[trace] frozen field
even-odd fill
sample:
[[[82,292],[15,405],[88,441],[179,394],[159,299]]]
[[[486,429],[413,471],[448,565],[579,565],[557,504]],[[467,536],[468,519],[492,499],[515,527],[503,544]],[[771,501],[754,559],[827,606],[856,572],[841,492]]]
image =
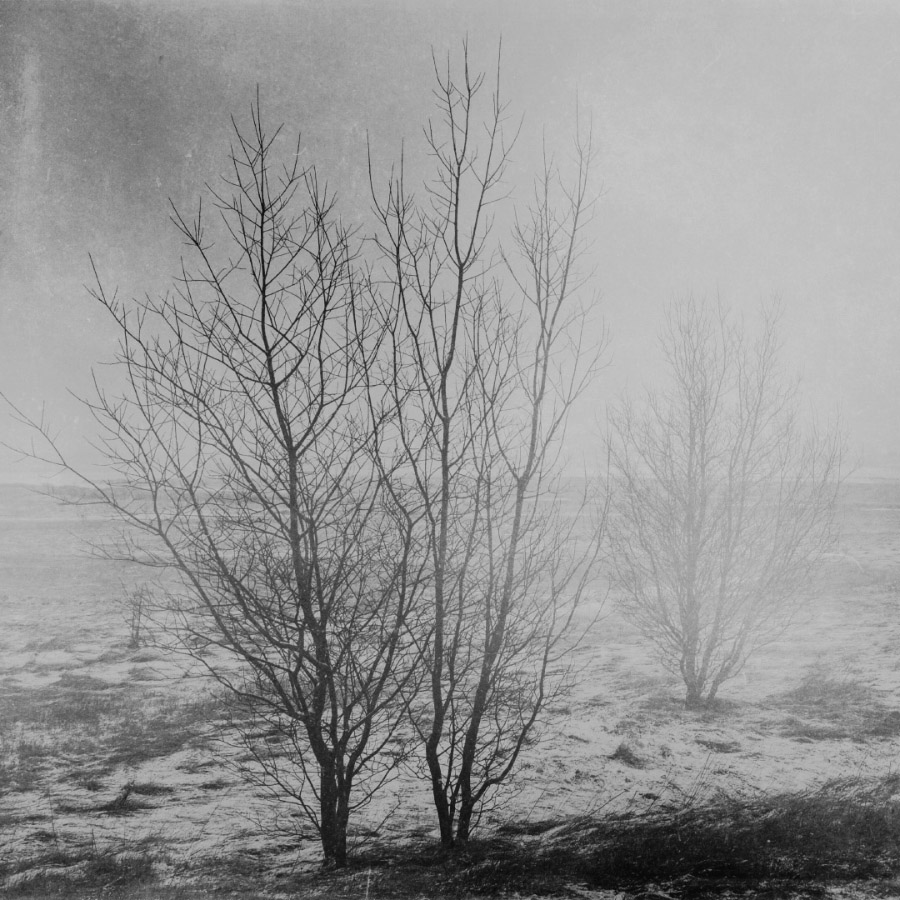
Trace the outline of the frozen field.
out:
[[[318,845],[311,831],[301,841],[272,829],[275,820],[302,832],[305,825],[257,794],[237,774],[241,752],[228,744],[223,706],[208,685],[154,648],[128,649],[128,624],[116,601],[146,578],[144,570],[89,557],[84,541],[102,541],[112,527],[100,508],[67,508],[18,486],[0,487],[0,871],[5,888],[43,897],[69,878],[74,886],[94,880],[129,897],[176,896],[175,889],[235,890],[235,896],[274,896],[298,873],[314,868]],[[724,686],[717,709],[706,714],[684,711],[680,686],[648,655],[646,646],[608,602],[574,656],[578,678],[572,694],[548,709],[539,740],[523,758],[515,782],[497,797],[482,826],[485,834],[541,835],[545,841],[575,817],[674,812],[723,797],[747,799],[810,790],[842,777],[882,783],[898,771],[900,740],[900,482],[877,480],[848,485],[843,506],[843,534],[838,548],[821,566],[807,613],[779,641],[759,653],[742,677]],[[407,773],[359,820],[356,837],[361,847],[390,838],[398,846],[436,834],[427,787]],[[341,883],[346,896],[389,895],[390,876],[370,868]],[[616,896],[615,892],[572,887],[572,896]],[[599,612],[596,604],[584,610],[585,623]]]

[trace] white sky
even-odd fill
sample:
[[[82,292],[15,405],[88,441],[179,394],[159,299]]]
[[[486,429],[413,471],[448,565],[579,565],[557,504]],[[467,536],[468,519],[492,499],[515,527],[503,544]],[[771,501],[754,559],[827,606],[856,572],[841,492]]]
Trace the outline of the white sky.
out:
[[[839,410],[855,456],[865,465],[900,465],[900,57],[900,7],[887,2],[562,2],[528,3],[378,2],[34,3],[5,0],[0,9],[0,389],[33,413],[42,404],[79,461],[90,459],[84,418],[66,392],[87,390],[92,366],[111,358],[115,335],[84,291],[92,253],[107,283],[126,295],[163,289],[181,251],[167,217],[168,198],[190,210],[204,185],[224,168],[231,114],[244,116],[259,84],[267,118],[303,133],[305,151],[343,197],[345,211],[365,215],[365,134],[385,172],[405,136],[410,153],[421,148],[421,127],[430,110],[431,50],[456,53],[467,34],[474,64],[490,69],[502,33],[504,89],[513,114],[526,116],[513,174],[530,170],[542,135],[563,153],[574,122],[575,95],[592,113],[601,150],[597,175],[603,189],[592,258],[602,311],[612,336],[611,361],[572,439],[588,443],[605,401],[658,376],[657,333],[666,303],[689,292],[715,297],[742,311],[779,295],[784,308],[783,336],[788,363],[802,374],[808,404],[825,418]],[[0,449],[0,482],[36,476]],[[0,412],[0,438],[22,438]]]

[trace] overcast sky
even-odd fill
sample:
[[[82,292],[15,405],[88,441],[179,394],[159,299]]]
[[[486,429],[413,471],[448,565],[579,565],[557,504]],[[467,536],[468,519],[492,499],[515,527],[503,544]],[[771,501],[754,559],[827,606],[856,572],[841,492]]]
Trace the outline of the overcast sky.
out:
[[[225,166],[231,114],[244,118],[259,85],[266,118],[302,132],[304,153],[342,194],[345,213],[364,219],[366,137],[385,173],[405,137],[410,153],[421,149],[421,127],[430,111],[431,53],[456,53],[467,34],[474,64],[491,68],[502,35],[503,86],[513,114],[525,116],[513,173],[528,171],[543,135],[563,153],[574,124],[575,97],[592,114],[600,147],[597,175],[602,194],[592,253],[601,310],[612,336],[610,364],[577,433],[583,439],[602,418],[602,403],[658,376],[657,334],[665,304],[688,293],[721,299],[735,309],[752,311],[775,295],[781,298],[786,359],[802,376],[805,398],[824,419],[839,411],[855,457],[868,466],[900,465],[900,9],[890,2],[550,2],[248,2],[3,2],[0,15],[0,389],[33,413],[42,404],[79,459],[86,459],[84,418],[65,393],[89,388],[91,367],[111,357],[115,334],[86,293],[92,254],[106,283],[127,295],[164,289],[181,251],[168,217],[168,199],[187,209]],[[23,480],[31,471],[0,450],[0,480]],[[0,435],[18,439],[9,420],[0,412]]]

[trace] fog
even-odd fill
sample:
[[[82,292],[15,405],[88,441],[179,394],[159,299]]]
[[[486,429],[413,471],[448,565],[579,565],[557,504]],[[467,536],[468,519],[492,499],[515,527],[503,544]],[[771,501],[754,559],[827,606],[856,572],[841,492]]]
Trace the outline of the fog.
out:
[[[92,368],[112,359],[116,333],[86,292],[93,258],[106,286],[126,296],[166,290],[182,249],[169,220],[169,200],[188,211],[226,165],[232,116],[245,119],[258,87],[267,121],[301,133],[304,160],[315,164],[338,193],[344,215],[364,228],[369,220],[366,143],[383,180],[403,147],[414,168],[423,151],[422,128],[431,110],[432,56],[458,55],[466,37],[474,66],[492,71],[502,38],[502,92],[509,104],[509,130],[523,122],[510,173],[513,198],[526,198],[542,142],[565,159],[578,108],[592,120],[600,151],[596,171],[600,200],[592,235],[593,299],[611,334],[609,361],[570,435],[573,456],[591,459],[603,429],[605,403],[660,376],[657,334],[666,304],[689,293],[720,300],[751,320],[761,304],[780,297],[785,361],[802,376],[807,408],[822,420],[840,416],[848,435],[851,460],[862,472],[900,465],[900,370],[895,359],[900,338],[900,181],[895,174],[900,125],[900,12],[887,3],[472,3],[350,2],[332,3],[32,3],[9,0],[0,6],[0,198],[0,390],[32,416],[44,412],[78,465],[94,463],[89,423],[72,395],[90,390]],[[0,482],[44,479],[48,471],[1,450]],[[17,444],[29,439],[3,411],[0,437]]]

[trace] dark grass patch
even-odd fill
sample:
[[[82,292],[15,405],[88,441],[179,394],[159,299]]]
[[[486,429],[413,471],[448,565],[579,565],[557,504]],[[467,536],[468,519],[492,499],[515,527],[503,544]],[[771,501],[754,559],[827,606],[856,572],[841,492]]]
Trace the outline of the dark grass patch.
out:
[[[153,875],[153,859],[148,851],[119,853],[110,852],[100,853],[88,860],[84,869],[83,880],[93,886],[98,886],[149,881]]]
[[[0,678],[0,697],[7,694],[16,692],[21,690],[21,685],[18,679],[12,675],[6,675]]]
[[[100,850],[92,847],[81,853],[63,850],[55,850],[41,857],[24,862],[8,881],[4,894],[11,897],[71,897],[91,891],[95,897],[101,890],[106,897],[110,888],[121,890],[153,881],[154,856],[146,849],[119,851],[108,849]]]
[[[715,753],[728,754],[740,752],[741,746],[738,742],[732,741],[718,741],[703,739],[697,739],[695,743]]]
[[[674,685],[673,679],[667,674],[641,672],[632,670],[624,671],[619,670],[618,681],[618,691],[633,691],[640,694],[655,693],[672,689]]]
[[[73,641],[70,637],[53,636],[49,638],[43,637],[35,638],[27,642],[23,648],[24,652],[34,652],[68,651],[72,645]]]
[[[41,812],[33,812],[15,817],[11,816],[6,820],[8,824],[30,824],[51,821],[52,817],[49,814]],[[0,815],[0,830],[3,826],[3,817]]]
[[[32,737],[22,737],[16,740],[0,741],[0,796],[12,792],[26,792],[36,789],[48,768],[51,752],[47,746]]]
[[[198,785],[200,789],[209,791],[216,790],[220,790],[230,786],[230,782],[222,778],[217,778],[212,780],[206,781]]]
[[[64,672],[56,683],[48,687],[58,692],[74,692],[79,693],[89,691],[104,691],[113,690],[118,687],[116,683],[78,672]]]
[[[143,647],[129,652],[128,657],[132,663],[143,663],[159,661],[165,658],[165,654],[160,650],[150,647]]]
[[[814,712],[825,717],[836,717],[842,715],[849,706],[869,706],[873,701],[873,691],[871,687],[858,681],[829,677],[817,668],[804,677],[798,686],[781,694],[777,699],[779,705],[799,711]]]
[[[92,774],[78,773],[70,773],[70,779],[75,782],[77,786],[91,793],[95,793],[105,788],[105,786],[102,778]]]
[[[175,788],[171,786],[149,782],[140,782],[132,784],[131,789],[132,793],[144,796],[160,796],[175,794]]]
[[[744,880],[777,879],[803,880],[889,877],[900,870],[900,776],[895,775],[873,782],[846,780],[830,782],[817,791],[780,795],[755,801],[728,799],[678,812],[611,819],[576,826],[570,833],[563,833],[548,855],[592,884],[614,886],[629,882],[691,878]]]
[[[0,700],[0,794],[35,790],[49,778],[76,783],[90,790],[98,790],[103,780],[119,766],[136,766],[145,761],[168,756],[185,748],[206,749],[213,740],[208,724],[221,714],[222,699],[203,695],[195,699],[179,700],[154,692],[100,682],[103,687],[96,687],[93,680],[78,676],[74,688],[61,691],[55,685],[5,695]]]
[[[712,701],[708,701],[695,711],[699,716],[701,721],[705,723],[715,722],[725,719],[731,719],[738,715],[747,706],[744,702],[724,697],[717,696]]]
[[[900,710],[887,707],[881,701],[873,688],[861,682],[847,678],[834,678],[823,675],[821,669],[815,669],[805,677],[799,686],[780,695],[775,700],[775,705],[790,713],[781,726],[782,733],[791,738],[809,741],[848,739],[862,741],[881,738],[893,738],[900,735]]]
[[[566,820],[558,817],[553,818],[504,823],[497,828],[497,833],[502,836],[534,836],[544,834],[548,831],[566,824]]]
[[[670,690],[654,691],[641,702],[640,708],[657,722],[668,722],[676,720],[682,717],[684,713],[684,697],[675,696]]]
[[[203,695],[195,699],[177,702],[169,700],[167,704],[143,709],[117,723],[113,733],[108,742],[111,748],[109,759],[113,764],[132,766],[147,760],[168,756],[187,747],[199,749],[208,747],[212,740],[207,725],[221,716],[224,700],[219,697]]]
[[[110,648],[101,653],[93,662],[102,663],[117,663],[129,658],[130,652],[126,646],[120,647],[116,647]]]
[[[54,846],[54,847],[33,857],[26,859],[5,859],[0,865],[0,876],[7,877],[50,869],[57,869],[71,867],[79,861],[77,854],[70,850]],[[56,843],[57,838],[55,834],[47,832]]]
[[[69,730],[81,727],[93,729],[108,725],[116,732],[125,733],[137,731],[143,733],[156,729],[177,731],[221,715],[223,698],[205,694],[195,699],[183,700],[165,696],[155,689],[127,683],[113,683],[77,673],[65,673],[57,682],[40,688],[22,688],[0,692],[0,721],[8,729],[15,725],[39,727],[48,730]]]
[[[164,682],[169,680],[170,676],[150,666],[142,665],[130,665],[127,677],[129,682],[147,683],[158,682]]]
[[[218,768],[219,764],[215,759],[205,758],[203,759],[194,759],[188,760],[175,766],[177,770],[190,774],[197,774],[212,768]]]
[[[127,815],[141,810],[152,809],[153,805],[137,798],[138,793],[134,782],[128,782],[119,792],[114,799],[96,806],[94,810],[116,816]]]
[[[122,687],[84,675],[65,675],[58,682],[39,688],[23,688],[3,692],[0,696],[0,720],[10,725],[37,726],[47,729],[68,729],[80,726],[96,728],[103,720],[122,716],[138,700]]]
[[[67,771],[59,778],[59,782],[67,782],[73,784],[77,787],[90,792],[95,792],[101,790],[105,787],[105,779],[113,772],[113,767],[106,765],[101,760],[94,758],[101,752],[95,739],[84,745],[78,753],[69,752],[66,756]]]
[[[609,757],[612,760],[621,762],[630,767],[640,769],[644,768],[646,763],[626,742],[622,742]]]
[[[390,898],[465,898],[511,894],[524,889],[526,897],[541,893],[542,885],[532,879],[519,877],[521,866],[529,866],[529,854],[523,852],[522,842],[514,838],[497,836],[489,840],[473,840],[463,849],[447,851],[432,842],[380,846],[374,845],[354,856],[346,869],[335,872],[305,872],[288,878],[279,886],[295,897],[326,897],[335,900],[386,900]]]
[[[272,894],[249,888],[237,892],[228,888],[222,888],[216,880],[209,885],[195,885],[184,883],[163,884],[152,878],[149,882],[126,885],[111,884],[103,886],[100,892],[94,887],[75,885],[59,896],[64,896],[66,900],[209,900],[220,897],[230,900],[272,900]]]
[[[808,742],[851,739],[854,731],[840,725],[817,723],[791,716],[782,723],[781,732],[786,736],[802,742]]]

